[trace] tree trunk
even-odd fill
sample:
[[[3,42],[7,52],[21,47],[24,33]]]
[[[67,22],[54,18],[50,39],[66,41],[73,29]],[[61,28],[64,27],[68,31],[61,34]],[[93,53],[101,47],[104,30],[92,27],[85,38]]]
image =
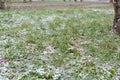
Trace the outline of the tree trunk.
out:
[[[76,2],[77,2],[77,0],[73,0]]]
[[[112,0],[108,1],[111,3],[114,1]]]
[[[80,2],[83,2],[83,0],[80,0]]]
[[[29,2],[32,2],[32,0],[29,0]]]
[[[5,0],[0,0],[0,9],[5,9],[6,8],[5,4]]]
[[[120,34],[120,0],[114,0],[113,3],[114,9],[114,14],[115,12],[114,16],[113,27],[113,32],[117,34]]]
[[[23,3],[26,3],[28,1],[24,0],[23,1]]]

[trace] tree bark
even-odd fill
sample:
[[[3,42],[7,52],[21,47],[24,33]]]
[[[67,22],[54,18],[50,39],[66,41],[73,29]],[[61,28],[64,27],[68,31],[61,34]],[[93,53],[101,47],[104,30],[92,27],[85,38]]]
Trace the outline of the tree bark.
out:
[[[113,32],[117,34],[120,34],[120,0],[113,0],[114,11],[114,15],[113,28]]]
[[[23,3],[26,3],[28,1],[24,0],[23,1]]]
[[[0,9],[5,9],[6,8],[5,4],[5,0],[0,0]]]
[[[32,0],[29,0],[29,2],[32,2]]]
[[[80,0],[80,2],[83,2],[83,0]]]
[[[108,1],[111,3],[114,1],[112,0]]]

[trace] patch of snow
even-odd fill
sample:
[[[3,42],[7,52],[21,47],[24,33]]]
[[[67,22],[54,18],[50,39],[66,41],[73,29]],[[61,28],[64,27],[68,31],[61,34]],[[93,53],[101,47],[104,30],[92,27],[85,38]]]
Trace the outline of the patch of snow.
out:
[[[113,80],[120,80],[120,69],[118,69],[118,73],[117,74],[114,78]]]
[[[0,71],[3,73],[5,73],[9,70],[5,67],[0,67]]]
[[[0,44],[7,44],[8,40],[0,40]]]
[[[48,65],[47,64],[48,68],[52,69],[53,73],[54,73],[53,80],[58,80],[61,75],[61,74],[63,71],[64,70],[60,68],[56,68],[55,66]]]
[[[120,80],[120,75],[116,75],[113,80]]]
[[[48,24],[53,22],[57,16],[58,15],[53,15],[55,14],[48,16],[44,18],[42,18],[41,22],[43,25],[47,34],[50,34],[51,33],[50,28]]]
[[[85,42],[81,42],[81,44],[92,44],[92,42],[90,41],[83,41]]]
[[[19,31],[18,34],[24,35],[28,34],[27,33],[26,29],[22,29],[24,30]]]
[[[9,43],[10,41],[10,44],[13,44],[18,42],[15,38],[8,36],[4,35],[0,37],[0,45],[5,45]]]
[[[44,69],[42,68],[40,68],[35,71],[41,75],[44,75],[45,73]]]
[[[79,76],[83,78],[81,79],[84,79],[90,74],[80,73]]]
[[[113,65],[105,64],[101,65],[103,66],[98,66],[98,68],[99,68],[105,72],[109,75],[112,74],[108,71],[113,68]]]
[[[50,45],[49,45],[44,49],[43,54],[54,54],[55,52],[54,46]]]
[[[9,79],[4,77],[0,75],[0,80],[9,80]]]
[[[53,15],[48,16],[44,18],[43,17],[41,21],[44,25],[45,24],[48,22],[53,22],[57,16],[58,15],[53,14]]]
[[[90,9],[96,12],[104,12],[108,14],[113,14],[114,12],[114,10],[110,9]]]
[[[120,46],[118,46],[116,52],[120,52]]]

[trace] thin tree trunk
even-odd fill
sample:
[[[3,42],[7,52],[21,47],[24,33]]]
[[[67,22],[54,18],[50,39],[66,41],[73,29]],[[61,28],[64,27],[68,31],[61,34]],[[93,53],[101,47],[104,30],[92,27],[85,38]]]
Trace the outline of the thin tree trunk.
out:
[[[113,1],[114,11],[114,15],[113,28],[113,32],[117,34],[120,34],[120,0],[115,0]]]
[[[29,2],[32,2],[32,0],[29,0]]]
[[[112,0],[108,1],[111,3],[114,1]]]
[[[28,1],[24,0],[22,1],[25,3]]]
[[[80,2],[83,2],[83,0],[80,0]]]
[[[77,2],[77,0],[73,0],[76,2]]]

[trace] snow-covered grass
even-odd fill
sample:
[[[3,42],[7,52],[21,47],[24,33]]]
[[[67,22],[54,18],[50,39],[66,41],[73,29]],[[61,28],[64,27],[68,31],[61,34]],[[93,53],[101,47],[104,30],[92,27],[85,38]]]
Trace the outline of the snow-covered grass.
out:
[[[119,48],[120,44],[120,40],[119,36],[110,33],[112,26],[113,16],[113,12],[112,7],[96,7],[98,8],[92,7],[94,8],[77,8],[53,9],[36,10],[28,11],[0,11],[0,79],[9,80],[120,80],[120,52]]]

